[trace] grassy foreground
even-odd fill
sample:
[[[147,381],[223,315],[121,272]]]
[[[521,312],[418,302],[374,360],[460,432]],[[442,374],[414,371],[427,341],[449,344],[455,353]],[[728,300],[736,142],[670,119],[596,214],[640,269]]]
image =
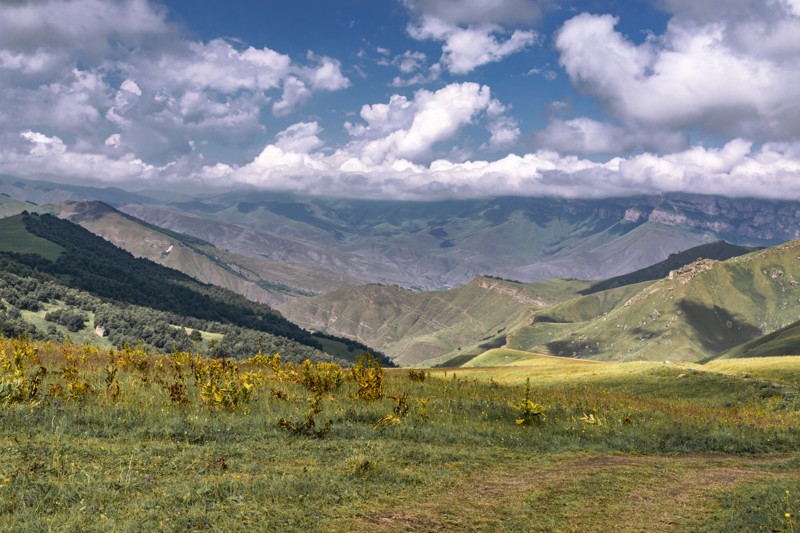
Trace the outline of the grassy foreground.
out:
[[[726,367],[727,374],[673,365],[590,363],[520,355],[512,367],[461,369],[432,373],[404,370],[384,371],[368,360],[350,370],[327,364],[288,365],[262,354],[243,362],[202,359],[186,353],[158,356],[132,349],[109,353],[92,347],[36,345],[22,340],[0,340],[0,531],[101,531],[186,530],[282,531],[797,531],[800,511],[800,397],[796,383],[782,382],[772,369],[759,378],[756,360],[744,372]]]

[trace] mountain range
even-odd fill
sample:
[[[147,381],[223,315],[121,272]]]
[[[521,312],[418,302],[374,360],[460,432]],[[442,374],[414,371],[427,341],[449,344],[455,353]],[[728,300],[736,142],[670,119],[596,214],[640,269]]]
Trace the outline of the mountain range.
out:
[[[671,195],[609,199],[505,198],[417,202],[351,200],[244,191],[197,195],[66,186],[1,177],[0,208],[5,215],[24,210],[50,212],[78,224],[131,253],[277,308],[284,317],[308,330],[352,339],[384,352],[397,363],[410,366],[459,365],[487,350],[502,346],[539,353],[606,360],[669,359],[690,361],[794,351],[800,296],[795,297],[800,271],[791,258],[800,226],[800,203],[689,195]]]
[[[367,283],[398,285],[419,291],[458,287],[481,274],[528,282],[557,278],[606,279],[634,271],[666,259],[670,254],[718,240],[749,246],[771,246],[800,236],[800,202],[745,199],[680,194],[603,199],[523,198],[519,197],[421,202],[356,200],[314,197],[251,190],[220,193],[185,194],[159,191],[128,192],[113,188],[97,189],[0,177],[0,192],[21,200],[47,205],[90,199],[98,200],[151,225],[201,239],[223,251],[267,263],[268,269],[248,264],[263,281],[291,288],[288,295],[273,294],[275,304],[297,295],[318,294],[327,290]]]

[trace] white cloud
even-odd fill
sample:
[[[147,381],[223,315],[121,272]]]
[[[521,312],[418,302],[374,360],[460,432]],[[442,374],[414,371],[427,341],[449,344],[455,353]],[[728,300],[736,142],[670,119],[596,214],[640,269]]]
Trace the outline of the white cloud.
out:
[[[341,65],[339,61],[329,57],[319,57],[312,53],[308,53],[308,59],[318,61],[318,66],[301,69],[300,73],[304,73],[314,90],[336,91],[350,87],[350,80],[344,76],[341,71]]]
[[[420,40],[429,39],[443,41],[441,63],[453,74],[466,74],[478,67],[490,63],[499,61],[510,55],[521,51],[537,41],[538,35],[535,31],[516,30],[504,41],[498,40],[497,34],[504,33],[502,27],[492,24],[484,24],[463,28],[435,17],[423,16],[417,23],[409,26],[408,31],[413,38]]]
[[[677,128],[695,128],[729,136],[745,136],[756,140],[790,139],[800,135],[800,103],[795,90],[800,80],[800,17],[787,14],[785,3],[768,2],[737,19],[737,8],[729,15],[716,4],[712,7],[719,17],[706,23],[701,15],[712,9],[711,3],[699,2],[688,3],[678,0],[666,3],[687,8],[693,18],[683,15],[672,18],[664,35],[652,37],[637,45],[615,30],[618,19],[610,15],[581,14],[565,23],[556,38],[556,46],[561,54],[561,63],[574,83],[587,93],[598,98],[617,119],[623,122],[662,129]],[[753,15],[768,9],[779,10],[771,17],[760,18]]]
[[[514,144],[519,139],[521,132],[518,124],[516,120],[510,117],[502,116],[490,121],[488,128],[491,135],[489,142],[489,146],[494,149],[504,148]]]
[[[318,149],[323,146],[323,142],[318,136],[322,131],[317,122],[301,122],[293,125],[279,133],[276,137],[275,145],[285,151],[289,152],[304,153],[308,153]]]
[[[283,93],[280,100],[274,103],[272,109],[274,115],[279,116],[285,116],[291,113],[297,107],[311,98],[311,92],[306,86],[304,82],[292,76],[284,82],[283,89]]]
[[[436,143],[449,139],[462,127],[472,122],[478,114],[486,110],[492,100],[489,87],[471,83],[454,83],[434,92],[422,89],[416,92],[413,101],[399,95],[393,95],[388,104],[364,105],[360,113],[365,124],[345,124],[353,139],[346,149],[373,164],[389,160],[402,159],[417,160],[428,156]]]
[[[61,180],[68,179],[93,180],[111,182],[124,182],[132,179],[145,180],[155,177],[158,169],[143,162],[129,153],[117,160],[100,153],[82,153],[71,150],[66,146],[62,139],[56,136],[48,136],[39,132],[27,130],[19,134],[28,143],[27,149],[14,152],[5,151],[0,153],[0,169],[6,173],[23,176],[29,175],[31,167],[35,169],[35,176]]]
[[[132,80],[127,79],[121,84],[120,89],[136,96],[142,96],[142,92],[138,85]]]
[[[19,131],[38,131],[62,140],[68,153],[131,154],[152,164],[188,168],[183,158],[191,154],[219,159],[222,153],[231,161],[245,157],[264,144],[267,129],[261,109],[272,107],[274,115],[287,116],[311,99],[316,92],[341,90],[351,84],[336,59],[311,53],[297,61],[275,50],[242,45],[226,39],[188,40],[183,30],[167,21],[167,10],[148,0],[20,0],[0,3],[0,87],[4,100],[0,115],[0,141],[6,149],[19,148]]]
[[[170,35],[175,30],[167,24],[164,10],[155,7],[146,0],[109,1],[105,0],[34,0],[24,1],[4,2],[0,10],[0,49],[12,50],[20,54],[29,54],[34,57],[38,54],[56,53],[66,50],[85,59],[105,59],[112,55],[116,43],[124,42],[129,45],[138,46],[146,42],[153,44]]]
[[[519,29],[510,32],[505,28],[534,23],[541,15],[541,2],[525,0],[406,0],[405,4],[415,17],[407,29],[413,39],[443,41],[440,63],[450,72],[456,74],[467,74],[479,66],[500,61],[508,56],[521,51],[536,43],[539,37],[536,31]]]
[[[427,56],[422,52],[406,50],[404,53],[397,56],[392,60],[391,64],[395,65],[400,71],[403,74],[408,75],[422,68],[425,64],[427,60]]]
[[[403,0],[407,7],[413,12],[428,15],[455,25],[470,25],[490,23],[514,26],[521,24],[531,24],[539,20],[542,13],[542,6],[546,2],[526,0]]]
[[[767,144],[755,151],[752,144],[741,139],[735,139],[719,149],[696,147],[664,155],[649,153],[597,162],[543,150],[521,156],[512,154],[493,161],[476,160],[459,163],[438,159],[425,166],[400,159],[374,164],[340,150],[333,154],[287,152],[274,145],[268,146],[254,162],[231,173],[227,179],[276,189],[342,196],[411,199],[496,196],[501,195],[591,197],[621,196],[675,192],[686,192],[781,199],[800,198],[800,143]]]
[[[491,135],[488,144],[489,148],[496,149],[505,148],[512,145],[519,139],[521,133],[517,120],[506,115],[508,108],[502,104],[499,100],[494,99],[489,102],[486,110],[488,118],[488,123],[487,127]]]

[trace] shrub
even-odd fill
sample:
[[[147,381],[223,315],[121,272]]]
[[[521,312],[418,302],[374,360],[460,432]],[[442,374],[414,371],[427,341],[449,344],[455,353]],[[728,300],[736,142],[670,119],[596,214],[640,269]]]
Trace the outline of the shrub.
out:
[[[384,372],[380,360],[376,358],[367,352],[363,356],[359,356],[351,370],[351,375],[357,386],[357,392],[354,397],[368,401],[374,401],[383,398],[383,382]]]
[[[524,397],[519,403],[512,404],[512,408],[519,412],[520,417],[515,419],[516,425],[529,425],[535,422],[540,422],[546,419],[545,408],[542,404],[531,401],[530,378],[526,379],[526,385]]]

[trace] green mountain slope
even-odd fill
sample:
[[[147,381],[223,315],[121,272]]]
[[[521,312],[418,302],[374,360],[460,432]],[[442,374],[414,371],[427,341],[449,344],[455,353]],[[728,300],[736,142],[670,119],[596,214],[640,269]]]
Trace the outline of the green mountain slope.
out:
[[[133,256],[74,224],[50,215],[23,214],[0,220],[0,260],[2,264],[2,321],[35,321],[36,316],[26,316],[22,312],[57,311],[86,316],[78,322],[78,331],[87,320],[108,329],[119,341],[154,340],[156,347],[165,348],[173,341],[186,350],[192,346],[188,333],[192,330],[203,330],[217,335],[219,349],[232,353],[254,355],[262,345],[264,350],[280,351],[298,358],[304,353],[315,358],[322,358],[321,342],[265,305],[254,303],[230,291],[200,283],[182,273]],[[132,329],[134,334],[121,333]]]
[[[370,282],[397,284],[416,289],[435,289],[458,286],[481,274],[533,281],[561,277],[589,279],[621,274],[651,264],[654,259],[664,259],[668,254],[715,239],[705,230],[642,220],[637,222],[624,221],[625,209],[619,207],[607,208],[596,202],[507,198],[479,201],[419,202],[389,202],[280,197],[260,193],[245,195],[232,193],[199,201],[174,203],[167,206],[145,204],[121,206],[122,211],[159,226],[199,237],[243,255],[323,267]]]
[[[50,208],[47,206],[42,206],[26,201],[16,199],[9,195],[4,193],[0,193],[0,219],[22,213],[23,211],[36,212],[50,212]]]
[[[143,257],[160,264],[183,272],[203,282],[229,289],[250,299],[272,305],[299,296],[307,296],[344,286],[354,286],[356,282],[320,269],[296,268],[290,265],[240,256],[217,248],[205,241],[151,225],[120,212],[101,202],[83,201],[54,205],[56,215],[78,224],[138,257]]]
[[[581,293],[585,295],[627,285],[664,278],[672,271],[697,260],[704,259],[724,260],[746,254],[755,251],[752,247],[737,246],[723,241],[717,241],[712,243],[701,245],[678,253],[670,254],[666,260],[633,272],[598,282]]]
[[[373,285],[336,291],[316,297],[297,299],[278,307],[289,319],[306,327],[357,339],[384,352],[401,365],[433,364],[468,354],[475,355],[491,347],[504,345],[506,331],[528,318],[528,308],[541,308],[565,298],[569,298],[588,286],[587,282],[556,280],[531,284],[523,284],[494,278],[480,277],[459,288],[441,291],[418,292],[394,286]]]
[[[705,254],[723,256],[744,251],[720,242],[673,256],[668,262],[604,284],[626,284],[605,290],[597,290],[598,283],[562,280],[525,284],[481,276],[463,287],[444,291],[418,292],[391,286],[370,286],[336,291],[321,296],[299,299],[280,306],[285,315],[302,326],[353,338],[380,348],[402,365],[467,365],[480,353],[501,347],[552,355],[600,360],[656,360],[699,361],[712,358],[800,319],[800,242],[791,242],[774,248],[761,250],[722,261],[703,259],[684,265],[680,263]],[[638,279],[650,277],[671,265],[679,266],[662,279],[630,283]]]
[[[682,250],[721,239],[744,245],[773,245],[796,237],[799,202],[743,199],[680,194],[600,199],[575,199],[511,197],[420,202],[338,199],[251,190],[197,194],[150,191],[128,192],[120,189],[71,186],[0,177],[0,192],[39,204],[96,198],[151,224],[193,236],[241,256],[278,263],[290,263],[293,270],[315,274],[332,273],[323,284],[336,283],[336,276],[362,283],[396,284],[415,289],[429,290],[460,286],[479,275],[489,274],[528,282],[554,278],[606,279],[644,268]],[[282,271],[283,282],[264,272],[263,278],[294,289],[303,289],[312,279],[293,280],[291,272]],[[244,266],[262,278],[258,269]]]
[[[508,344],[514,348],[552,354],[605,360],[664,359],[696,361],[714,357],[742,344],[784,327],[800,318],[800,242],[795,241],[777,247],[752,253],[724,261],[702,260],[672,272],[666,279],[629,286],[584,296],[542,313],[548,318],[554,314],[555,320],[537,322],[518,329],[509,335]],[[594,312],[576,312],[591,306],[592,299],[606,298],[609,305]],[[617,298],[607,299],[616,293]]]
[[[726,359],[783,356],[800,354],[800,321],[798,321],[778,330],[740,345],[724,353],[715,359],[721,360]]]

